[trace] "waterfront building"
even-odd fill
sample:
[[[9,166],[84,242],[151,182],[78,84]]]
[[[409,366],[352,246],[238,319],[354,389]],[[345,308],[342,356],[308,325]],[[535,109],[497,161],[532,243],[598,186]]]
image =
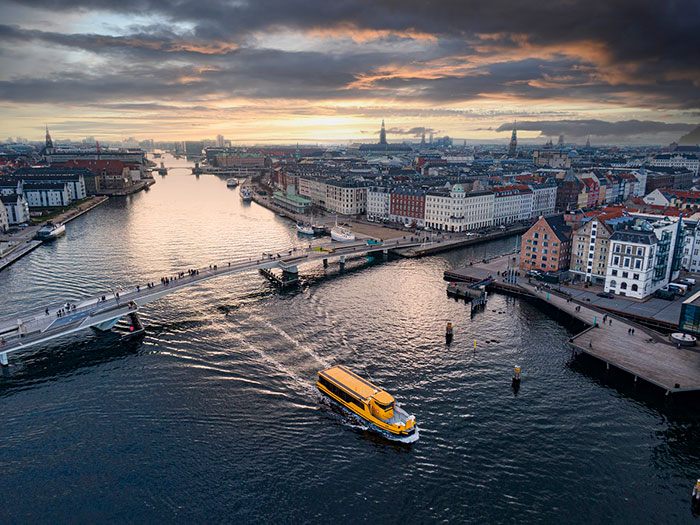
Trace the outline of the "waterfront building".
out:
[[[215,165],[219,167],[228,167],[255,170],[261,169],[265,167],[265,157],[259,153],[250,153],[235,151],[222,151],[217,154],[215,158]]]
[[[310,199],[296,194],[294,186],[289,186],[287,191],[278,190],[273,193],[272,198],[273,203],[279,207],[288,211],[299,214],[304,214],[310,211],[312,204]]]
[[[492,226],[494,222],[494,192],[487,191],[466,192],[464,186],[460,184],[455,184],[448,190],[432,190],[427,193],[425,213],[426,225],[434,229],[445,231],[467,231]]]
[[[584,218],[582,225],[572,233],[572,240],[570,270],[572,274],[579,275],[582,281],[600,284],[604,284],[607,273],[607,266],[610,244],[610,238],[614,230],[634,223],[634,219],[623,215],[621,211]]]
[[[564,221],[562,215],[542,217],[522,236],[520,259],[520,268],[524,270],[535,270],[551,272],[556,272],[568,269],[570,263],[571,243],[570,239],[571,229]]]
[[[391,191],[389,188],[381,187],[368,188],[367,197],[367,218],[373,220],[390,220],[391,200]]]
[[[98,194],[102,188],[107,189],[121,189],[126,188],[141,180],[143,173],[143,166],[138,164],[125,162],[121,160],[111,159],[72,159],[52,166],[79,169],[84,168],[83,176],[85,181],[86,194]]]
[[[19,194],[13,194],[11,195],[0,195],[0,201],[3,204],[7,214],[9,225],[12,225],[26,223],[30,221],[29,205],[23,195]]]
[[[9,222],[8,215],[7,211],[2,201],[0,199],[0,233],[4,233],[8,230],[9,226]]]
[[[23,181],[24,185],[31,184],[67,184],[69,188],[71,201],[81,200],[87,197],[85,182],[86,168],[69,168],[48,166],[50,167],[32,168],[21,168],[13,173],[13,177]]]
[[[527,185],[518,185],[516,186],[499,186],[491,187],[490,191],[494,193],[494,224],[498,225],[507,224],[522,220],[526,220],[532,217],[533,203],[533,193]]]
[[[71,202],[71,190],[68,183],[42,182],[36,183],[32,182],[24,185],[23,194],[30,208],[39,207],[67,207]]]
[[[326,190],[325,203],[325,207],[329,212],[347,215],[356,215],[365,213],[367,204],[367,184],[362,181],[354,179],[343,178],[343,179],[328,179],[325,184]]]
[[[389,216],[390,220],[395,222],[423,227],[425,224],[426,200],[426,191],[420,188],[406,187],[393,188],[390,194],[389,211]]]
[[[685,237],[681,219],[666,217],[664,219],[653,221],[638,219],[633,227],[617,230],[610,237],[610,248],[608,256],[608,267],[606,272],[605,291],[639,299],[647,297],[677,277],[682,264]]]

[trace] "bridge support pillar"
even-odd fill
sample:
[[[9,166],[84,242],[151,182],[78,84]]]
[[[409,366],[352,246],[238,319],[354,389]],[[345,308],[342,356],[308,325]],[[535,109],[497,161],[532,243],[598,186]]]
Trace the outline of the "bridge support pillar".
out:
[[[386,260],[388,259],[388,249],[384,248],[382,252],[383,254],[383,259]]]
[[[328,268],[328,259],[323,259],[323,264],[324,268]]]
[[[344,270],[345,264],[345,257],[346,256],[342,255],[340,257],[340,269],[343,270]]]
[[[0,365],[4,366],[8,366],[8,359],[7,352],[2,352],[4,353],[0,353]]]
[[[296,265],[285,269],[283,269],[282,278],[282,286],[285,286],[293,284],[297,282],[299,277],[298,271],[298,267]]]

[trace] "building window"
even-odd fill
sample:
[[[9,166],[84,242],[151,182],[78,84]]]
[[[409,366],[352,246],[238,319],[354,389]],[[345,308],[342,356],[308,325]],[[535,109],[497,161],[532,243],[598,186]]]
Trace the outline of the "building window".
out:
[[[633,279],[638,280],[640,279],[640,275],[636,273],[634,274],[633,275]]]
[[[613,279],[610,283],[610,287],[613,288],[615,288],[617,285],[616,281],[614,280]]]
[[[611,273],[613,276],[617,276],[618,275],[618,271],[614,269],[613,269]]]
[[[613,259],[613,264],[618,265],[619,265],[619,256],[614,256]]]

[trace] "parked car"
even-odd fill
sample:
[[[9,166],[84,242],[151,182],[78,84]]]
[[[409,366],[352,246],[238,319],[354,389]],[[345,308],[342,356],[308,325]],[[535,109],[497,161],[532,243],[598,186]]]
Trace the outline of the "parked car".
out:
[[[613,293],[609,292],[601,292],[597,293],[597,296],[600,297],[613,299],[615,297]]]
[[[675,297],[675,293],[672,292],[668,290],[664,290],[660,289],[654,292],[654,297],[670,301],[673,301]]]

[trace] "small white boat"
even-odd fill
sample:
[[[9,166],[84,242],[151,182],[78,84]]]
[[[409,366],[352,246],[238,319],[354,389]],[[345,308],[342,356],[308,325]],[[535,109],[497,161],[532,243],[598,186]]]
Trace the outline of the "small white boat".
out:
[[[248,202],[252,201],[252,194],[249,188],[245,187],[242,187],[240,191],[240,196],[243,201],[244,202]]]
[[[239,183],[238,182],[235,178],[228,178],[226,182],[228,188],[233,188],[237,187]]]
[[[350,229],[340,226],[336,224],[331,230],[330,232],[332,240],[339,242],[351,242],[356,240],[355,234]]]
[[[55,223],[48,221],[43,227],[39,229],[35,236],[39,240],[51,240],[57,238],[65,233],[65,225],[61,223]]]
[[[315,234],[315,230],[313,226],[307,223],[297,223],[296,225],[297,231],[298,233],[306,235],[313,235]]]

